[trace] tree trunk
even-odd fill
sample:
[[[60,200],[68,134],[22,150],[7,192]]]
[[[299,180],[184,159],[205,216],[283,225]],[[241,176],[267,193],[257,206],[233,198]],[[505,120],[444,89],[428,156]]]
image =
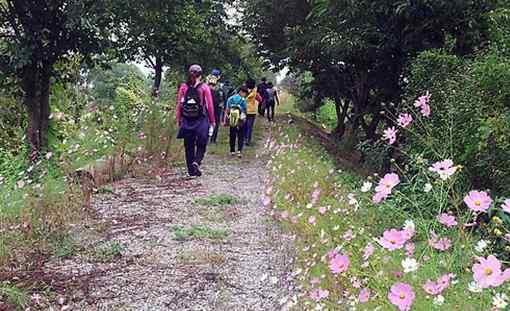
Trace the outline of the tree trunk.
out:
[[[335,99],[335,104],[337,120],[337,125],[334,131],[335,138],[339,139],[340,140],[343,136],[345,133],[346,128],[345,121],[347,115],[348,109],[348,104],[340,99],[336,98],[338,99]]]
[[[154,97],[159,97],[159,94],[162,80],[163,68],[163,63],[161,57],[157,56],[156,58],[156,62],[154,67],[155,73],[152,95]]]
[[[27,129],[27,138],[30,152],[29,157],[31,162],[35,162],[39,159],[41,152],[47,149],[48,145],[49,114],[50,76],[49,67],[45,67],[44,69],[40,69],[35,66],[30,66],[24,70],[22,80],[22,88],[24,92],[24,103],[27,110],[29,122]]]

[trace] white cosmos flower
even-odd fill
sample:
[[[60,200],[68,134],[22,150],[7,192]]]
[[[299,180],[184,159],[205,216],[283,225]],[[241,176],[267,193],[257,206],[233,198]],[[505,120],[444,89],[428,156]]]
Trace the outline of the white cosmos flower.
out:
[[[445,298],[441,295],[439,295],[435,297],[433,301],[433,304],[439,306],[443,305],[445,301]]]
[[[424,192],[427,193],[428,193],[432,190],[433,186],[429,183],[428,183],[426,184],[425,184],[424,188]]]
[[[477,282],[473,281],[471,282],[470,282],[468,286],[468,290],[474,293],[480,293],[482,292],[482,288],[479,286]]]
[[[476,244],[475,249],[475,250],[479,253],[483,252],[487,247],[488,245],[487,241],[483,240],[481,240]]]
[[[404,258],[406,259],[402,260],[401,264],[404,270],[404,273],[408,273],[412,272],[417,271],[417,270],[419,266],[418,262],[413,258]]]
[[[415,232],[416,227],[414,221],[409,219],[410,220],[406,220],[404,224],[404,230],[406,230],[410,232]]]
[[[492,301],[493,306],[497,309],[505,309],[508,305],[508,296],[505,294],[501,293],[497,293],[493,298],[493,303]]]
[[[361,192],[365,193],[370,191],[372,189],[372,185],[374,185],[370,182],[368,181],[364,183],[361,189]]]

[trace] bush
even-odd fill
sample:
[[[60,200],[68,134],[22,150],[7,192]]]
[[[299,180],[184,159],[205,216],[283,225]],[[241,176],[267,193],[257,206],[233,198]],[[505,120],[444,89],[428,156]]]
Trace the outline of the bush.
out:
[[[463,164],[466,168],[469,178],[476,188],[483,189],[490,188],[499,195],[510,194],[507,186],[510,182],[510,144],[510,60],[490,51],[470,61],[463,61],[443,51],[429,51],[421,54],[412,65],[409,86],[407,92],[407,109],[411,108],[417,97],[429,91],[433,101],[428,137],[428,142],[424,143],[411,137],[407,151],[416,154],[420,154],[426,158],[432,158],[437,151],[440,157],[453,156],[454,160]]]

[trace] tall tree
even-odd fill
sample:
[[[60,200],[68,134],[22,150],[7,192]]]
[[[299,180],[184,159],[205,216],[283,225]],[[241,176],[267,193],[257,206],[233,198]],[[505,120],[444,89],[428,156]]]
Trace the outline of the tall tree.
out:
[[[109,37],[105,30],[109,24],[109,19],[105,13],[105,8],[102,0],[5,0],[0,3],[0,36],[2,40],[0,44],[0,71],[3,76],[15,76],[23,94],[23,102],[28,114],[27,140],[30,145],[30,160],[35,161],[41,152],[48,147],[48,129],[50,110],[49,96],[52,77],[57,76],[53,66],[59,61],[72,54],[82,54],[86,60],[91,60],[92,54],[100,52],[106,47]]]

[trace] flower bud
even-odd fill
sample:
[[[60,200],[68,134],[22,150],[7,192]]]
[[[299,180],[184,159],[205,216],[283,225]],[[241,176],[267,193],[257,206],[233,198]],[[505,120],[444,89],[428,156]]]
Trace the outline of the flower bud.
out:
[[[493,233],[494,231],[494,233],[497,237],[501,237],[503,234],[500,230],[496,228],[497,229],[494,229]]]
[[[495,224],[499,225],[503,224],[503,222],[499,217],[495,216],[492,218],[492,220]]]

